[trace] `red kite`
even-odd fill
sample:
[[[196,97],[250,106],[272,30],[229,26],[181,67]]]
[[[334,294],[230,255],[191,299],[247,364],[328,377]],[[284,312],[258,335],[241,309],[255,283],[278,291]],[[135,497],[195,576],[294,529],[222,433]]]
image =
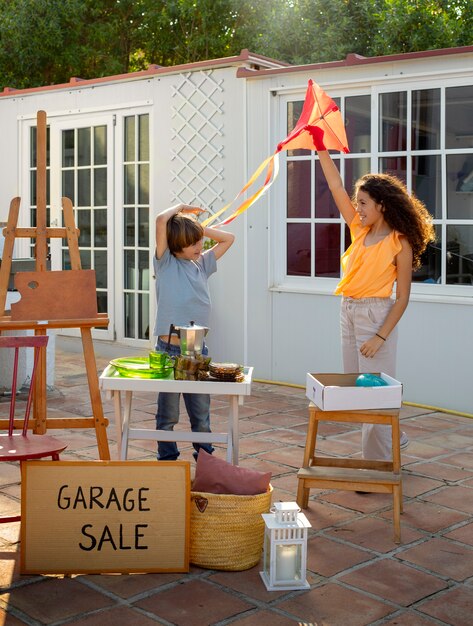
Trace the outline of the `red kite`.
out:
[[[312,150],[319,150],[334,149],[345,153],[349,153],[344,124],[339,110],[331,98],[313,81],[309,80],[302,112],[293,130],[283,141],[278,144],[276,151],[261,164],[234,200],[204,221],[202,225],[206,226],[214,221],[231,206],[235,200],[243,194],[256,180],[267,165],[267,172],[263,186],[241,204],[229,217],[222,221],[219,225],[228,224],[255,202],[271,185],[277,177],[279,169],[279,163],[278,154],[283,150],[305,149]]]
[[[303,149],[314,150],[335,149],[345,153],[349,153],[344,125],[338,108],[331,98],[313,81],[309,80],[307,91],[301,115],[293,130],[283,141],[278,144],[277,151],[286,150]]]

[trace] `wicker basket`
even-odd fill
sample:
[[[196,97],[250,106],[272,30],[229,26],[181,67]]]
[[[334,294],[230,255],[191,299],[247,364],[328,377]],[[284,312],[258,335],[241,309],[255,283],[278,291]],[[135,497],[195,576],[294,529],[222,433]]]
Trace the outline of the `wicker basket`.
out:
[[[255,566],[260,561],[264,538],[264,523],[261,513],[268,513],[271,505],[272,487],[266,493],[255,495],[234,495],[191,492],[190,539],[190,562],[204,568],[231,571],[245,570]]]

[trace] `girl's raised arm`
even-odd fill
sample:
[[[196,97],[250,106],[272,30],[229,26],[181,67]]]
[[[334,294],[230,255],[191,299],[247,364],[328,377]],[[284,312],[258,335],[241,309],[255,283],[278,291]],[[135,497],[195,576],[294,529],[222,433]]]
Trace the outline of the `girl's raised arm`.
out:
[[[348,194],[345,189],[339,172],[337,168],[332,160],[328,151],[324,150],[325,151],[317,151],[322,169],[328,185],[337,207],[348,226],[355,215],[355,209]]]

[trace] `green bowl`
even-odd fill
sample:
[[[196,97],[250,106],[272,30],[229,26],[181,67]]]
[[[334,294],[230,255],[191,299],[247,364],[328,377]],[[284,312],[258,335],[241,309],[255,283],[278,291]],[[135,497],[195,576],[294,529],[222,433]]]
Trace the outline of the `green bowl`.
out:
[[[131,378],[153,379],[168,378],[172,378],[173,370],[173,366],[161,368],[150,368],[149,357],[124,357],[111,360],[110,363],[122,377]]]

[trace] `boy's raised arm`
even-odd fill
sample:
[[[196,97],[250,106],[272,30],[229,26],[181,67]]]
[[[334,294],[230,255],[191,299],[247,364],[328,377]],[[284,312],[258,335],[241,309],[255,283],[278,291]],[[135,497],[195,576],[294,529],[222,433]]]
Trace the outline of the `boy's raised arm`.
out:
[[[230,248],[233,243],[235,238],[234,234],[227,231],[222,231],[217,228],[207,227],[204,230],[204,236],[216,241],[216,244],[210,249],[212,249],[217,260]]]
[[[187,213],[192,213],[197,215],[203,212],[202,208],[184,204],[181,203],[165,210],[158,214],[156,221],[156,256],[159,260],[164,253],[168,246],[167,239],[167,223],[172,217],[180,212]]]

